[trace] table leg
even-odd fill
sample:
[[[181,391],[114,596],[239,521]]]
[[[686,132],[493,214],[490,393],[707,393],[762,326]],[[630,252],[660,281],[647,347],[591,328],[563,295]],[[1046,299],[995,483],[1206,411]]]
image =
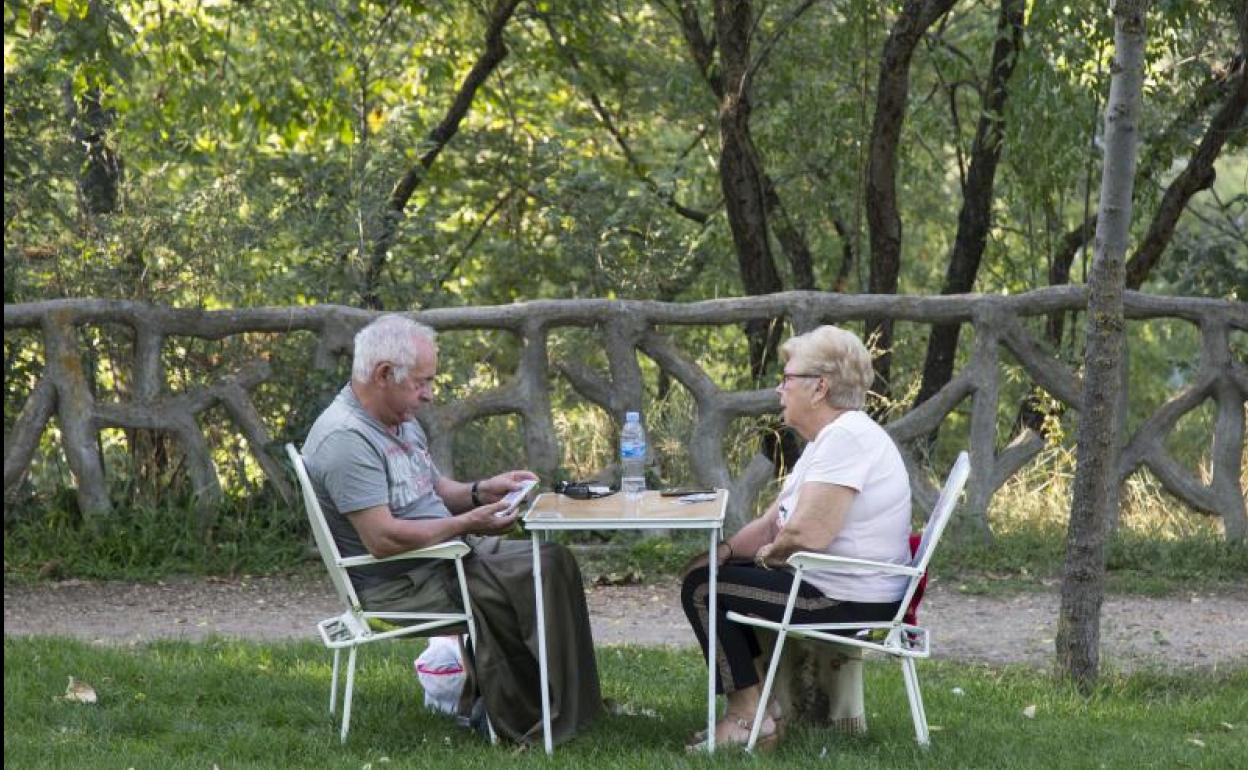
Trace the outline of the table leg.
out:
[[[715,748],[716,697],[715,692],[715,663],[717,651],[717,561],[716,554],[720,531],[716,529],[711,529],[708,556],[709,578],[709,615],[708,638],[708,677],[707,690],[708,694],[707,717],[707,742],[706,746],[708,753],[713,753]]]
[[[540,542],[538,532],[532,531],[533,568],[538,634],[540,683],[544,747],[547,755],[553,754],[553,746],[550,719],[550,706],[549,681],[542,577],[541,573]]]

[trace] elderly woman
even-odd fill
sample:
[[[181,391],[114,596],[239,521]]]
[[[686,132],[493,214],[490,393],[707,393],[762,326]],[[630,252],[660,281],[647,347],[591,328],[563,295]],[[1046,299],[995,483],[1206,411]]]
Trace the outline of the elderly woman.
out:
[[[760,677],[754,663],[761,650],[751,628],[725,620],[729,611],[781,621],[794,576],[784,565],[791,553],[809,551],[902,564],[909,560],[908,538],[911,516],[910,484],[900,453],[888,434],[861,409],[873,375],[869,353],[857,335],[834,326],[824,326],[786,341],[780,352],[785,365],[778,385],[783,421],[809,443],[784,482],[779,496],[764,513],[718,547],[717,689],[727,695],[727,711],[716,727],[716,743],[746,744],[761,693]],[[793,623],[871,621],[888,620],[895,614],[905,589],[905,577],[868,572],[836,573],[822,571],[806,574],[792,616]],[[704,555],[688,565],[682,588],[682,606],[703,648],[707,648],[709,570]],[[760,730],[759,748],[773,748],[780,736],[781,716],[772,705]],[[690,741],[691,750],[705,738],[701,733]]]

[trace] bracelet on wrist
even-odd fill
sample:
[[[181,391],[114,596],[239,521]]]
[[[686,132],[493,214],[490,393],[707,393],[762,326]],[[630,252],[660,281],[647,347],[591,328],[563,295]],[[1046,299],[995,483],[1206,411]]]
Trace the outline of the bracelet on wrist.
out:
[[[480,480],[473,482],[470,490],[472,503],[474,507],[479,507],[483,504],[479,494],[479,488]]]
[[[725,561],[732,559],[734,555],[734,550],[730,542],[724,540],[722,544],[728,546],[728,554],[725,558]]]

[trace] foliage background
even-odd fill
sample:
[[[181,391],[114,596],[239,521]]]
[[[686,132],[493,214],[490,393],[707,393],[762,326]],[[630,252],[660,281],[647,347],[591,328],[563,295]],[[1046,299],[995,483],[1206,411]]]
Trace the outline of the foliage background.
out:
[[[363,302],[372,290],[388,310],[474,305],[560,297],[629,297],[684,301],[745,293],[719,181],[718,101],[681,34],[680,13],[689,6],[711,20],[710,5],[664,1],[521,3],[502,33],[509,53],[478,91],[458,131],[426,169],[419,163],[480,51],[489,8],[483,3],[347,0],[192,2],[186,0],[5,2],[5,303],[88,296],[141,300],[192,308]],[[753,86],[752,139],[787,213],[810,247],[815,288],[865,291],[869,266],[863,183],[881,48],[901,3],[757,4],[754,50],[770,44]],[[1015,294],[1044,285],[1063,238],[1095,206],[1101,114],[1108,86],[1111,20],[1103,2],[1027,5],[1027,34],[1010,85],[990,235],[975,290]],[[938,293],[953,239],[998,11],[994,3],[959,2],[916,49],[897,183],[905,230],[899,292]],[[1244,35],[1235,0],[1166,0],[1151,9],[1142,162],[1153,172],[1138,185],[1137,239],[1204,128],[1210,84],[1243,54]],[[1240,130],[1218,160],[1216,184],[1194,197],[1145,291],[1242,299],[1248,286],[1248,132]],[[262,388],[260,407],[281,440],[299,436],[344,378],[312,372],[308,340],[256,337],[215,343],[171,340],[166,355],[173,391],[263,354],[291,375]],[[133,510],[175,504],[186,490],[176,445],[163,437],[116,432],[103,439],[110,473]],[[1132,325],[1132,421],[1180,389],[1195,365],[1194,332],[1178,321]],[[500,382],[515,364],[515,342],[502,335],[465,331],[444,335],[443,396],[460,396]],[[592,474],[610,458],[614,428],[598,410],[565,389],[556,395],[568,475]],[[648,369],[648,393],[662,481],[688,482],[678,439],[691,407],[686,396]],[[6,501],[6,519],[74,508],[53,432],[30,475]],[[274,503],[222,414],[205,423],[235,508],[259,512]],[[751,386],[745,335],[736,328],[675,332],[725,387]],[[122,328],[88,331],[97,397],[128,397],[133,341]],[[464,477],[515,462],[516,419],[494,418],[458,436]],[[5,332],[5,435],[41,369],[41,349],[30,334]],[[421,172],[375,285],[369,285],[370,247],[385,224],[392,187],[411,168]],[[1206,462],[1212,415],[1208,408],[1184,418],[1171,449],[1192,468]],[[902,342],[894,355],[897,409],[913,396],[924,355],[918,343]],[[602,365],[591,333],[568,332],[555,345]],[[1076,318],[1059,344],[1070,361],[1081,360],[1081,325]],[[946,455],[966,433],[955,414],[935,451]],[[740,425],[738,462],[753,454],[758,425]],[[1020,378],[1007,386],[1002,405],[1021,402],[1028,387]],[[782,284],[799,285],[791,260],[776,258]],[[1056,418],[1053,446],[1069,445],[1067,418]],[[675,202],[706,215],[702,222],[678,212]],[[1086,275],[1086,254],[1071,275],[1076,283]],[[1233,344],[1248,357],[1248,339],[1237,333]]]

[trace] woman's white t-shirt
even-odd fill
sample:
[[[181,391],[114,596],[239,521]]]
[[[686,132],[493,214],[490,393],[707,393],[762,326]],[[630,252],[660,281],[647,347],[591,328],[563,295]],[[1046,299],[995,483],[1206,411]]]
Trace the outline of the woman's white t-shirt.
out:
[[[795,510],[802,485],[811,482],[836,484],[858,491],[845,516],[843,526],[824,553],[898,564],[908,564],[911,559],[908,542],[911,518],[911,501],[908,475],[899,451],[887,432],[861,410],[844,413],[825,427],[805,449],[784,483],[779,498],[779,523],[782,528]],[[853,572],[811,571],[803,576],[830,598],[861,602],[897,602],[904,593],[908,577],[879,572]]]

